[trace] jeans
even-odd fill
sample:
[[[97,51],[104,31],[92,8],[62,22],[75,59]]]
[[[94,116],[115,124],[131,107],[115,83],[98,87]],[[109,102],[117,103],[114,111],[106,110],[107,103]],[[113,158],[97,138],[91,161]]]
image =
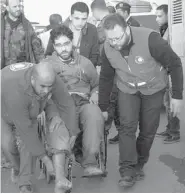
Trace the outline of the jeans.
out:
[[[174,136],[179,136],[180,134],[180,121],[178,117],[177,116],[175,117],[172,116],[170,108],[171,93],[171,89],[169,85],[168,84],[164,97],[164,103],[166,110],[167,119],[168,123],[166,127],[166,131],[167,131],[169,135]]]
[[[135,94],[128,94],[121,91],[118,92],[118,104],[120,116],[119,140],[119,152],[120,158],[119,156],[120,176],[135,176],[135,171],[134,167],[136,164],[143,165],[148,161],[150,151],[156,132],[159,125],[160,117],[160,111],[163,103],[164,89],[152,95],[144,95],[139,92]],[[139,122],[139,135],[136,140],[136,133],[138,124]]]

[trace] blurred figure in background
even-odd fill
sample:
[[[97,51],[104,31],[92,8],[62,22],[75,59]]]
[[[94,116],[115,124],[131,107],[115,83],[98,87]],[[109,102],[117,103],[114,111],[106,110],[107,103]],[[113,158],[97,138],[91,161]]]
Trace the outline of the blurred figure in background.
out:
[[[50,50],[52,48],[49,48],[53,46],[50,44],[49,43],[50,34],[51,30],[57,27],[62,24],[62,16],[58,14],[53,14],[51,15],[50,15],[49,19],[49,23],[50,23],[46,28],[39,36],[41,38],[43,46],[45,50],[46,52],[46,50]]]
[[[130,17],[130,12],[131,6],[127,3],[121,2],[117,4],[116,7],[116,12],[122,16],[123,16],[125,20],[129,26],[140,27],[140,25],[138,21],[136,20],[131,16]]]
[[[23,62],[27,62],[38,63],[44,56],[44,50],[42,47],[41,40],[37,37],[31,24],[25,17],[21,11],[20,7],[20,0],[8,0],[7,3],[6,11],[2,13],[1,18],[1,69],[8,65],[10,65],[14,63]]]
[[[116,11],[114,7],[115,6],[107,6],[108,10],[110,14],[113,13],[117,12]]]
[[[166,92],[164,98],[164,104],[166,108],[167,117],[168,123],[166,127],[166,130],[160,133],[157,133],[157,136],[165,138],[164,139],[164,143],[167,144],[175,143],[180,141],[180,121],[178,117],[173,117],[171,113],[170,106],[172,92],[171,89],[171,79],[169,75],[169,81]],[[168,19],[168,5],[166,4],[164,4],[157,7],[156,14],[156,20],[159,26],[160,30],[161,37],[169,43],[167,44],[170,44],[169,39]]]

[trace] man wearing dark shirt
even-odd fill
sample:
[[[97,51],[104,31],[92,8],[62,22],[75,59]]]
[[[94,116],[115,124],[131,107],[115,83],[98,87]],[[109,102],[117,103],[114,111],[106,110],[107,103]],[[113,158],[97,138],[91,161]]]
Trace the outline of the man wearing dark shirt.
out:
[[[166,144],[168,144],[175,143],[180,141],[180,121],[178,117],[173,117],[170,113],[170,104],[171,92],[171,88],[170,75],[169,78],[169,82],[164,98],[164,104],[166,108],[167,118],[168,123],[166,126],[166,130],[157,134],[157,136],[164,138],[163,142]],[[156,11],[156,20],[158,24],[159,24],[161,37],[169,43],[169,38],[168,19],[168,5],[164,4],[163,4],[159,6]]]
[[[108,119],[107,107],[108,109],[110,96],[115,76],[118,89],[118,104],[120,120],[119,137],[119,152],[120,156],[119,160],[121,180],[119,182],[120,185],[124,187],[129,187],[134,185],[136,180],[139,180],[144,177],[143,167],[149,158],[149,153],[159,124],[160,116],[160,110],[163,102],[163,98],[167,82],[167,68],[172,80],[172,90],[171,111],[175,117],[180,111],[180,107],[182,106],[183,80],[182,66],[180,58],[176,55],[168,44],[161,37],[158,33],[146,28],[141,27],[139,28],[128,26],[123,17],[118,14],[114,14],[107,17],[104,22],[104,27],[107,40],[104,44],[104,48],[102,52],[102,65],[100,74],[99,93],[99,105],[105,118]],[[136,141],[136,134],[138,123],[140,132]]]

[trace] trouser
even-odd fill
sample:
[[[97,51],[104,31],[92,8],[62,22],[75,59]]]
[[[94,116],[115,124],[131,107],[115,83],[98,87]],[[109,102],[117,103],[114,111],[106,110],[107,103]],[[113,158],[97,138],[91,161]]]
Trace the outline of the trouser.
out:
[[[4,153],[6,157],[11,163],[12,167],[19,172],[19,176],[18,185],[21,186],[25,185],[29,185],[31,184],[30,179],[31,181],[31,176],[33,173],[33,169],[35,168],[35,164],[36,158],[31,156],[31,155],[27,150],[24,144],[20,139],[17,134],[15,129],[13,125],[6,123],[2,118],[1,121],[1,145]]]
[[[82,166],[87,167],[85,166],[93,165],[97,166],[97,162],[95,156],[98,153],[100,145],[101,139],[103,137],[104,123],[104,119],[102,113],[100,109],[97,105],[91,104],[89,104],[89,101],[77,95],[72,95],[73,98],[75,102],[77,110],[77,117],[80,129],[81,129],[83,133],[82,142],[82,147],[83,157]]]
[[[119,91],[118,94],[118,102],[120,117],[119,140],[119,151],[120,159],[119,157],[120,173],[121,176],[130,176],[135,175],[135,170],[134,168],[136,164],[143,165],[148,161],[150,151],[156,132],[159,125],[160,117],[160,111],[163,103],[164,89],[152,95],[144,95],[139,92],[135,94],[129,94]],[[136,133],[138,124],[139,122],[139,135],[136,140]]]
[[[31,177],[33,174],[35,169],[36,161],[37,158],[33,156],[32,155],[26,148],[24,144],[21,140],[19,136],[16,132],[16,128],[14,131],[13,129],[13,125],[11,125],[7,123],[2,119],[1,120],[1,126],[2,124],[1,131],[1,143],[3,151],[4,152],[7,159],[12,163],[12,167],[17,170],[19,171],[19,175],[18,186],[29,185],[31,184]],[[69,134],[63,122],[54,132],[50,133],[48,130],[46,134],[47,146],[48,150],[53,153],[57,153],[59,151],[65,150],[69,150]],[[18,142],[17,144],[17,140],[18,138]]]
[[[177,116],[173,117],[171,111],[170,107],[171,95],[171,91],[170,84],[168,84],[164,97],[164,104],[166,109],[167,121],[168,123],[166,127],[166,131],[167,131],[169,135],[174,136],[179,136],[180,134],[180,121],[178,117]]]

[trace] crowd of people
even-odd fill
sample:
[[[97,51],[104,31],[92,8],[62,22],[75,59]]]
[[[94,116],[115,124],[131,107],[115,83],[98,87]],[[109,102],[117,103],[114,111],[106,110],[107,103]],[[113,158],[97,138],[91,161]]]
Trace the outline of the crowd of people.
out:
[[[119,167],[120,176],[119,185],[123,187],[131,187],[139,180],[145,177],[143,167],[149,161],[150,150],[159,125],[161,109],[164,99],[167,112],[168,123],[165,131],[156,135],[164,138],[164,143],[173,143],[180,140],[180,122],[178,118],[183,98],[183,77],[182,64],[180,59],[170,46],[168,38],[168,5],[162,5],[157,8],[156,15],[156,20],[159,25],[160,33],[144,27],[130,15],[131,6],[127,3],[121,2],[114,7],[106,5],[105,0],[94,0],[91,5],[92,14],[96,21],[96,25],[88,22],[90,8],[83,2],[77,2],[72,5],[70,15],[64,22],[60,14],[54,14],[49,17],[50,25],[45,29],[49,33],[48,42],[44,45],[34,30],[31,24],[20,10],[20,0],[7,0],[6,10],[1,17],[1,122],[1,147],[6,160],[10,162],[12,167],[11,180],[17,184],[20,191],[26,193],[34,192],[31,177],[34,174],[36,159],[40,160],[46,167],[48,173],[55,176],[55,193],[64,192],[72,188],[72,182],[66,178],[65,172],[66,154],[73,152],[75,159],[84,169],[84,175],[88,177],[102,175],[103,171],[99,166],[96,158],[104,132],[105,127],[114,121],[118,133],[114,138],[108,139],[110,143],[119,145]],[[48,147],[44,146],[38,135],[38,119],[45,113],[46,130],[45,139]],[[82,137],[80,146],[77,141],[79,133]],[[139,127],[139,134],[136,138],[136,132]],[[100,66],[100,73],[96,70]],[[16,144],[19,138],[19,146]],[[47,153],[52,154],[50,158]]]

